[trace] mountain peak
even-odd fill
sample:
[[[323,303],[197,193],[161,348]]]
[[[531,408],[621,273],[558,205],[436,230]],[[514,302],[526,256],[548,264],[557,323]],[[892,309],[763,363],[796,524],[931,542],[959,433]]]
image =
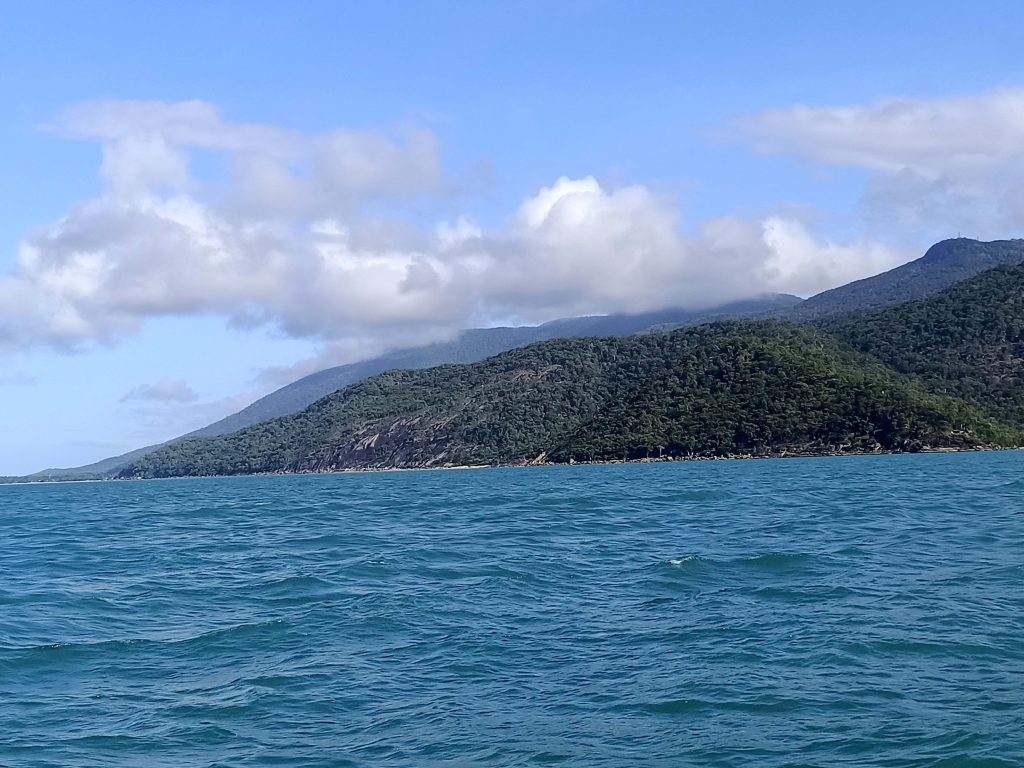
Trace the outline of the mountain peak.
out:
[[[940,261],[951,259],[967,259],[978,258],[987,259],[1001,253],[1019,253],[1024,252],[1024,239],[1013,239],[989,241],[981,241],[971,238],[957,237],[943,240],[936,243],[929,248],[921,260]]]
[[[1024,239],[999,240],[987,242],[966,238],[954,238],[941,241],[930,247],[924,256],[884,273],[860,280],[813,296],[802,304],[777,315],[790,320],[804,321],[856,311],[869,310],[927,297],[987,270],[1000,266],[1024,263]]]

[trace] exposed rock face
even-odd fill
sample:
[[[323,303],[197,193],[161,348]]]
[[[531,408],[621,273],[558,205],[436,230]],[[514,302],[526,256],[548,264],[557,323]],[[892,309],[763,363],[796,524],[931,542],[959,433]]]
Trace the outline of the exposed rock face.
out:
[[[444,429],[444,422],[440,420],[431,421],[418,417],[409,419],[401,418],[359,432],[351,438],[322,447],[294,464],[293,470],[301,472],[319,472],[355,468],[421,468],[452,465],[452,438]]]

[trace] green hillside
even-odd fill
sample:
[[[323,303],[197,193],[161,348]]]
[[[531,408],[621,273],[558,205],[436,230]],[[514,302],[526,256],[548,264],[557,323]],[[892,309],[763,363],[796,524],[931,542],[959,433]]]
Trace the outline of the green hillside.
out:
[[[300,412],[220,437],[189,440],[158,450],[131,465],[123,475],[147,477],[394,467],[412,467],[676,456],[775,455],[783,453],[852,452],[1016,444],[1022,435],[956,399],[935,395],[817,331],[776,323],[729,322],[656,335],[552,341],[514,350],[475,364],[389,372],[334,393]]]
[[[195,431],[158,445],[147,446],[84,466],[72,468],[50,468],[23,478],[27,480],[66,479],[97,479],[118,473],[122,468],[167,445],[194,437],[211,437],[230,433],[278,417],[295,413],[335,391],[389,370],[423,368],[453,363],[472,363],[511,349],[556,338],[629,335],[663,325],[686,326],[724,319],[734,319],[763,314],[799,304],[802,299],[783,294],[767,294],[759,297],[698,310],[671,309],[635,315],[601,315],[558,319],[538,326],[498,327],[465,330],[453,341],[391,352],[369,360],[330,368],[305,376],[263,397],[240,411]]]
[[[953,395],[980,406],[1005,421],[1024,427],[1024,264],[993,269],[929,298],[866,314],[839,319],[823,327],[856,348],[874,356],[896,370],[917,377],[933,391]]]

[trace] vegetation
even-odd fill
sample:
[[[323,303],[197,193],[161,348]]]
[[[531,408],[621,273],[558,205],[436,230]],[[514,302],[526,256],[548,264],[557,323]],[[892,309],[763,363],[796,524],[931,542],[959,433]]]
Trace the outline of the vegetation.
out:
[[[476,362],[508,350],[551,339],[597,336],[625,336],[655,327],[693,325],[714,320],[759,315],[801,303],[799,297],[777,294],[768,295],[697,311],[670,309],[644,314],[576,317],[552,321],[539,326],[502,327],[466,330],[452,341],[417,348],[394,351],[369,360],[330,368],[308,375],[265,396],[240,411],[195,431],[162,444],[145,447],[82,467],[66,469],[47,469],[26,479],[95,479],[117,473],[142,457],[170,444],[194,437],[208,437],[226,434],[278,417],[295,413],[333,392],[389,370],[427,368],[444,364]]]
[[[666,334],[552,341],[514,350],[475,364],[389,372],[336,392],[295,415],[276,419],[226,436],[182,441],[140,459],[124,475],[148,477],[369,468],[674,457],[877,451],[1012,444],[1021,434],[959,400],[931,393],[817,331],[773,322],[726,322]]]
[[[982,407],[989,413],[1018,426],[1024,426],[1024,265],[993,269],[932,297],[875,312],[831,321],[824,328],[854,347],[875,357],[897,371],[916,377],[932,391],[952,395]]]

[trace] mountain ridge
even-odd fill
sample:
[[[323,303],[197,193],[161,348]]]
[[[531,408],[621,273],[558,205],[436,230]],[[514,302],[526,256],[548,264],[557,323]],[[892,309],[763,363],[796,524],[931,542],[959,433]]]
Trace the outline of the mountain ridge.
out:
[[[511,349],[554,338],[627,335],[668,323],[688,325],[725,317],[753,316],[780,305],[790,305],[803,301],[799,297],[783,294],[768,294],[701,310],[669,309],[633,315],[600,315],[558,319],[536,326],[501,327],[465,330],[455,340],[416,348],[398,350],[372,359],[326,369],[305,376],[261,398],[239,411],[204,427],[156,445],[148,446],[83,466],[63,469],[51,468],[26,476],[27,479],[61,479],[90,478],[108,474],[148,453],[182,440],[227,434],[270,419],[296,412],[336,390],[391,369],[419,369],[441,364],[474,362]]]
[[[337,391],[301,411],[219,437],[185,440],[144,457],[123,471],[125,477],[240,474],[608,460],[657,456],[700,457],[794,453],[850,453],[1012,445],[1023,436],[956,398],[936,394],[815,329],[770,321],[725,321],[667,333],[610,338],[559,339],[512,350],[476,363],[392,371]]]
[[[929,248],[922,257],[885,272],[816,294],[798,305],[772,312],[770,316],[795,322],[806,322],[829,316],[873,310],[931,296],[957,283],[998,266],[1012,265],[1024,262],[1024,239],[1000,240],[983,242],[967,238],[953,238],[938,242]]]
[[[473,362],[507,350],[549,339],[607,335],[625,335],[647,331],[661,331],[725,318],[760,317],[803,323],[819,323],[838,316],[869,311],[929,296],[993,266],[1024,263],[1024,240],[979,241],[956,237],[934,244],[922,257],[887,272],[826,291],[805,300],[785,295],[769,296],[697,312],[670,310],[639,315],[613,315],[562,319],[536,326],[467,330],[452,342],[398,351],[366,361],[316,372],[282,387],[236,413],[207,426],[156,446],[149,446],[82,467],[44,470],[27,477],[31,479],[92,477],[108,475],[151,452],[183,440],[227,434],[267,420],[298,411],[333,391],[393,368],[424,368],[439,364]]]

